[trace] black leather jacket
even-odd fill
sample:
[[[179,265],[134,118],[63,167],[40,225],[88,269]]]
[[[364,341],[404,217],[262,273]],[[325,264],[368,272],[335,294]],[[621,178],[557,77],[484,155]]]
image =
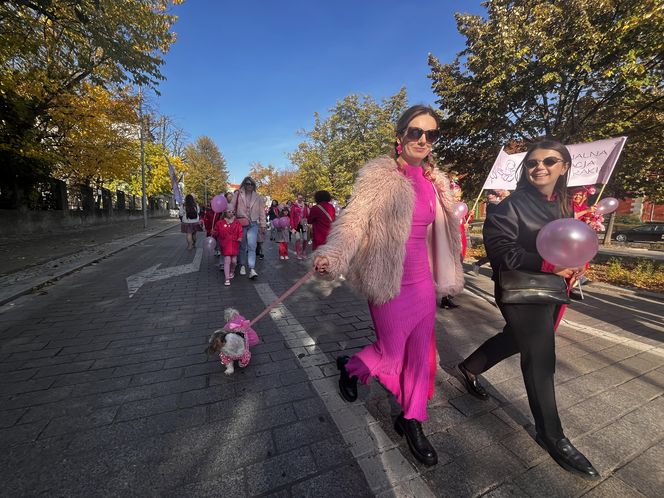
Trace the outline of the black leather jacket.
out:
[[[529,186],[517,190],[498,204],[484,222],[483,233],[484,245],[493,270],[493,279],[497,280],[499,269],[511,270],[516,269],[531,271],[541,271],[543,260],[536,250],[536,237],[542,227],[551,221],[564,217],[557,201],[548,201],[536,188]]]

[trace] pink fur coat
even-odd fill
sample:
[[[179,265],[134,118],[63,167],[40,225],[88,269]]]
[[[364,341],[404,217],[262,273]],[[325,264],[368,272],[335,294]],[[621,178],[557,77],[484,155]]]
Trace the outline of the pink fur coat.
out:
[[[415,193],[409,179],[399,171],[394,160],[387,156],[381,156],[368,162],[360,171],[349,203],[334,223],[326,244],[321,247],[313,254],[327,257],[329,261],[329,275],[333,278],[344,275],[353,289],[374,303],[381,304],[395,297],[400,291],[405,253],[405,243],[410,235]],[[453,213],[454,201],[450,191],[449,180],[445,174],[434,170],[432,174],[438,201],[434,223],[429,228],[428,244],[430,264],[438,295],[456,295],[463,289],[464,280],[461,262],[461,244],[457,218]]]

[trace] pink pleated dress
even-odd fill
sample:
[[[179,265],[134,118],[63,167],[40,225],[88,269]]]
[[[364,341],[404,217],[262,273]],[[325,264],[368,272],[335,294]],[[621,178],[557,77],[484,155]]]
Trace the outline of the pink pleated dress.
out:
[[[430,181],[423,176],[423,168],[405,165],[405,173],[412,183],[415,191],[415,200],[411,232],[407,242],[400,293],[385,304],[378,305],[368,302],[376,333],[376,341],[352,357],[346,365],[349,374],[357,376],[362,383],[367,384],[373,375],[380,383],[393,393],[404,412],[405,419],[427,420],[427,402],[430,396],[430,372],[432,345],[435,324],[436,306],[436,293],[429,263],[427,240],[427,227],[434,222],[437,202],[435,191]],[[384,271],[394,271],[390,267]]]

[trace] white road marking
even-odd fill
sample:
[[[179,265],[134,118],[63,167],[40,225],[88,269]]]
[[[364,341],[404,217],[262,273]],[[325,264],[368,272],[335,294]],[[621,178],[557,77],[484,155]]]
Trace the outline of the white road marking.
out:
[[[615,306],[628,311],[639,313],[643,315],[650,315],[656,318],[662,319],[662,313],[659,314],[648,312],[630,307],[623,304],[618,303],[614,303],[600,298],[600,297],[586,293],[585,296],[590,299],[594,299],[608,305]],[[662,305],[664,310],[664,304],[656,301],[649,301],[649,302]],[[648,300],[639,296],[639,300],[640,299]]]
[[[322,400],[344,439],[365,475],[367,482],[375,495],[382,492],[381,496],[399,496],[436,497],[419,474],[418,470],[405,458],[397,446],[382,429],[379,423],[359,400],[351,405],[342,400],[338,392],[336,377],[324,377],[318,365],[329,363],[334,360],[324,353],[317,353],[300,358],[293,354],[306,373],[314,388]],[[306,331],[287,308],[282,304],[269,312],[284,337],[293,337],[294,326],[299,327],[297,338],[287,340],[288,344],[293,348],[316,344]],[[255,286],[260,297],[266,305],[274,301],[277,297],[268,283],[262,283]],[[288,319],[288,330],[283,330],[283,326],[278,321],[283,319]]]
[[[203,248],[197,248],[192,263],[171,267],[159,269],[160,263],[140,272],[132,275],[126,278],[129,297],[130,298],[146,283],[165,279],[185,274],[199,271],[202,259]]]

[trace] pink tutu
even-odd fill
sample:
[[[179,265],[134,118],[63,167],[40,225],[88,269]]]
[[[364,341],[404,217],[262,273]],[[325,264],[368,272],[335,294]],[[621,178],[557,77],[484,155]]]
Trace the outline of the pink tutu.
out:
[[[258,344],[260,340],[255,330],[249,326],[250,321],[245,319],[243,316],[238,314],[230,321],[225,325],[224,329],[231,331],[235,331],[243,333],[248,346],[251,347]]]

